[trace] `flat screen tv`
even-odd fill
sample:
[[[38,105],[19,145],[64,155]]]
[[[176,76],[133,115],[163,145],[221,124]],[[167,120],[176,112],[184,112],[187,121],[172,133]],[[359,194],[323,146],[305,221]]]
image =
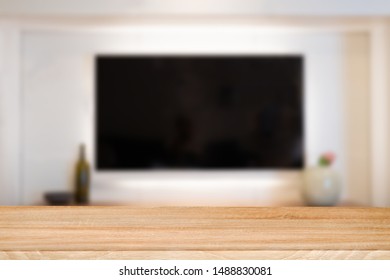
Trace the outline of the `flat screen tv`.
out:
[[[286,56],[190,55],[186,56],[162,55],[136,55],[132,56],[98,55],[95,60],[96,82],[96,137],[95,154],[97,170],[202,169],[299,169],[303,167],[304,136],[303,120],[304,116],[303,103],[303,56]]]

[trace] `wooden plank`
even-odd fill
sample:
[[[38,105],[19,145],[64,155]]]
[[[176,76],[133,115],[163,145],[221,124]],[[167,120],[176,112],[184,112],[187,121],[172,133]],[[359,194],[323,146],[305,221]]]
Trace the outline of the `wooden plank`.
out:
[[[5,260],[97,260],[187,260],[285,260],[329,260],[333,259],[344,260],[390,260],[390,251],[359,251],[305,250],[289,251],[4,251],[0,252],[0,259]]]
[[[91,207],[0,207],[0,251],[169,251],[253,251],[264,250],[268,251],[323,250],[353,250],[357,251],[390,250],[390,208],[307,208],[301,207],[281,208],[144,208],[89,206]]]

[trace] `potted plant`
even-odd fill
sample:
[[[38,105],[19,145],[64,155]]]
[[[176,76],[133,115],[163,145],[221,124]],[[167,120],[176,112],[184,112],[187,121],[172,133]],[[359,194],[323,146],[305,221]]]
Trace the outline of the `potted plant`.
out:
[[[317,166],[306,169],[304,173],[304,181],[303,194],[306,204],[310,206],[331,206],[336,205],[339,200],[340,195],[341,191],[341,184],[339,174],[332,167],[332,165],[335,160],[335,155],[331,152],[323,153],[319,158]]]

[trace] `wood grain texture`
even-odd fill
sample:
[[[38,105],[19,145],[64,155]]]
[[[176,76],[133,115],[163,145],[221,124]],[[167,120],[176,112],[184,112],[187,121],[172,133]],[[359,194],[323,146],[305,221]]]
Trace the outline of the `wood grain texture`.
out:
[[[113,260],[203,260],[327,260],[331,259],[348,260],[369,260],[373,259],[380,260],[390,260],[390,251],[339,251],[327,250],[323,251],[319,250],[299,250],[297,251],[6,251],[0,252],[0,259],[21,260]]]
[[[390,208],[307,208],[303,207],[281,208],[141,208],[119,207],[73,207],[0,207],[0,252],[20,251],[28,257],[40,252],[56,251],[58,255],[62,251],[84,252],[99,251],[105,252],[174,251],[196,251],[205,254],[214,251],[244,251],[313,251],[390,251]]]

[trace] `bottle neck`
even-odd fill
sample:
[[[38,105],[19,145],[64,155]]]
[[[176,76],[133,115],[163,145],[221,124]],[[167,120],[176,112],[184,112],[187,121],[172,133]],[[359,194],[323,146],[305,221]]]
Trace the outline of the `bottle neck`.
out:
[[[85,145],[83,143],[81,146],[80,144],[79,153],[79,160],[81,161],[85,161],[86,157],[85,149]]]

